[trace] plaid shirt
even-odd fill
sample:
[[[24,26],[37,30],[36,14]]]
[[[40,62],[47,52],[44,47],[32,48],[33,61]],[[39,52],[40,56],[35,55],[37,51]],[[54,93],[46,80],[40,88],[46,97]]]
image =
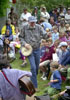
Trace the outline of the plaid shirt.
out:
[[[34,28],[32,28],[28,25],[30,24],[26,25],[25,25],[21,31],[20,37],[22,45],[26,45],[24,44],[26,43],[30,44],[33,48],[34,49],[36,49],[40,47],[40,41],[43,37],[45,34],[44,30],[43,29],[40,25],[36,24]]]

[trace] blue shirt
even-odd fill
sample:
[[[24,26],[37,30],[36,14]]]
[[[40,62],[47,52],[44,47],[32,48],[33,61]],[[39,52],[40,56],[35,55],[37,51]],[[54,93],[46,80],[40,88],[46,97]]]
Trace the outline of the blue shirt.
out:
[[[52,25],[50,23],[44,22],[40,25],[43,25],[44,26],[44,30],[48,29],[46,28],[52,29]]]
[[[52,40],[54,44],[55,40],[59,39],[59,33],[58,32],[56,33],[52,33]]]
[[[52,73],[53,79],[54,80],[58,80],[58,82],[52,82],[50,85],[52,88],[61,89],[61,85],[62,81],[60,73],[58,70],[56,70]]]
[[[66,53],[62,59],[61,61],[61,65],[67,66],[65,65],[70,64],[70,49],[68,49]]]
[[[12,35],[12,29],[10,25],[9,25],[5,28],[8,29],[9,29],[9,33],[11,34],[8,35]]]
[[[60,54],[59,59],[59,64],[62,64],[63,60],[65,57],[68,51],[67,49],[66,51],[62,51]]]
[[[0,45],[3,46],[3,39],[2,41],[3,37],[2,34],[1,36],[0,34]]]
[[[41,54],[40,52],[40,58],[42,58],[43,57],[46,50],[46,47],[44,45],[43,48],[42,46],[40,50]]]

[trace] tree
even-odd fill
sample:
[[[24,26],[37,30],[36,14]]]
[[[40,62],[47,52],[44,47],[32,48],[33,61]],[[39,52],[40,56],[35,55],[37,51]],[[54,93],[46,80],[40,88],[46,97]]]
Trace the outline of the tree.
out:
[[[6,9],[9,5],[9,0],[0,0],[0,17],[2,17],[6,15]]]
[[[28,7],[29,7],[30,4],[30,8],[33,8],[35,6],[41,7],[39,6],[44,5],[47,7],[48,11],[52,9],[53,8],[60,6],[58,5],[63,5],[67,7],[70,6],[70,0],[19,0]]]

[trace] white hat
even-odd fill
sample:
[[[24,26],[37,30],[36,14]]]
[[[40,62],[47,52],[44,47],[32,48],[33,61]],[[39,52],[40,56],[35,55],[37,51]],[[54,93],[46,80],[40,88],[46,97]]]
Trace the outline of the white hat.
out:
[[[30,16],[28,19],[29,22],[37,22],[37,20],[34,16]]]
[[[67,42],[61,42],[58,47],[59,47],[59,48],[63,46],[67,46]]]
[[[70,10],[70,7],[68,7],[68,10]]]
[[[70,27],[65,31],[69,31],[70,33]]]
[[[32,47],[30,45],[29,49],[27,49],[24,47],[21,48],[21,53],[25,56],[29,56],[32,52]]]
[[[70,86],[66,86],[66,89],[70,90]]]

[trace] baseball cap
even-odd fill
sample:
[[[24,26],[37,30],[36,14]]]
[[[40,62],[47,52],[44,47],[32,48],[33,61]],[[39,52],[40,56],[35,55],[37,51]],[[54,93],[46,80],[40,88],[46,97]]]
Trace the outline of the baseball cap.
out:
[[[34,16],[30,16],[28,19],[29,22],[37,22],[37,20]]]

